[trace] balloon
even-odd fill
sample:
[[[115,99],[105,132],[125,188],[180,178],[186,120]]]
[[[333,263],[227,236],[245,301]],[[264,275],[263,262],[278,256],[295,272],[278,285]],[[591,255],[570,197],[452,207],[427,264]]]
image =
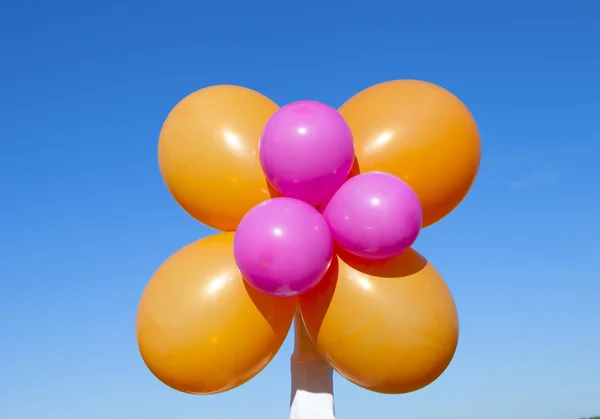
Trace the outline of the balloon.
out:
[[[248,381],[262,370],[271,360],[284,342],[294,316],[296,300],[287,298],[276,298],[262,294],[246,284],[239,273],[233,257],[233,233],[223,233],[200,240],[185,247],[174,254],[158,269],[146,287],[139,305],[137,317],[137,340],[143,360],[154,375],[165,384],[182,392],[194,394],[214,394],[232,389]]]
[[[419,201],[413,190],[401,179],[385,173],[371,172],[356,176],[348,180],[334,195],[325,207],[324,216],[329,225],[334,240],[347,251],[366,259],[381,259],[394,257],[406,250],[414,243],[420,231],[422,220],[422,214]]]
[[[376,392],[394,394],[412,392],[428,385],[440,376],[449,364],[455,352],[458,339],[458,321],[457,312],[451,293],[440,275],[426,259],[410,248],[396,258],[380,261],[366,261],[346,253],[340,253],[334,260],[328,273],[316,287],[299,297],[300,308],[307,331],[326,360],[345,378],[358,385]]]
[[[271,197],[268,183],[261,168],[258,156],[258,145],[262,131],[267,121],[279,107],[268,98],[252,90],[238,86],[220,85],[201,89],[189,95],[176,105],[165,120],[160,136],[158,147],[158,160],[163,179],[174,198],[188,213],[199,221],[213,228],[233,232],[245,213],[257,204]]]
[[[351,127],[354,137],[358,162],[361,172],[380,171],[390,173],[406,181],[419,197],[423,213],[423,227],[429,226],[449,214],[465,197],[473,183],[479,168],[481,152],[480,138],[477,126],[469,111],[460,100],[443,88],[426,82],[411,80],[396,80],[375,85],[355,95],[340,108],[340,112]]]
[[[234,246],[235,259],[244,279],[255,288],[265,293],[277,296],[292,296],[306,291],[314,286],[322,279],[328,268],[333,255],[333,242],[329,228],[323,216],[315,208],[304,202],[290,198],[276,198],[260,204],[248,212],[241,222],[235,235]]]
[[[259,151],[261,164],[268,179],[275,188],[285,196],[302,200],[314,206],[321,204],[333,194],[346,180],[354,160],[354,145],[350,129],[340,114],[334,109],[322,103],[311,101],[301,101],[286,105],[277,111],[267,123],[261,138]]]

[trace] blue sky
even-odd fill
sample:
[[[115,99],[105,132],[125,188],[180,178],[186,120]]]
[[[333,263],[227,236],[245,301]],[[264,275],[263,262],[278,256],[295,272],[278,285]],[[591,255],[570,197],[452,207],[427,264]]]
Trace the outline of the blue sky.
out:
[[[478,2],[438,1],[299,2],[232,1],[214,2],[153,1],[6,1],[0,8],[0,137],[0,255],[0,417],[8,419],[231,419],[274,419],[288,416],[290,339],[274,361],[252,382],[231,392],[211,397],[184,396],[163,386],[145,369],[136,349],[134,323],[137,301],[150,275],[172,252],[210,232],[183,212],[171,198],[161,180],[156,161],[157,138],[165,116],[182,97],[199,88],[221,83],[246,85],[281,103],[313,98],[338,107],[351,95],[377,82],[398,78],[416,78],[438,83],[458,95],[472,111],[482,131],[483,159],[479,178],[465,202],[445,220],[424,231],[415,246],[443,273],[455,296],[461,317],[461,337],[455,361],[438,381],[422,391],[404,396],[385,396],[367,392],[336,377],[336,405],[339,419],[381,418],[532,419],[572,419],[600,413],[600,310],[600,269],[592,257],[600,255],[599,189],[600,85],[600,3],[531,1]]]

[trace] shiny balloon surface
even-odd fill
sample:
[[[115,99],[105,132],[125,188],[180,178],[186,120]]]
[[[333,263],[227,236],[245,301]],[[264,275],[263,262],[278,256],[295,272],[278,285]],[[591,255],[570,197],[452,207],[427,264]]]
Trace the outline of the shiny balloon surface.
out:
[[[238,86],[218,85],[199,90],[187,96],[175,106],[166,119],[161,130],[158,147],[159,167],[166,185],[177,202],[191,215],[201,222],[217,230],[234,231],[245,213],[257,204],[274,196],[280,196],[267,182],[259,161],[258,148],[261,133],[268,120],[277,111],[278,106],[268,98],[252,90]]]
[[[349,99],[339,110],[351,127],[355,143],[357,163],[352,173],[377,171],[386,172],[401,178],[411,186],[419,198],[423,213],[423,228],[440,220],[456,208],[470,190],[479,169],[481,154],[480,136],[476,123],[466,106],[454,95],[441,87],[427,82],[412,80],[395,80],[371,86]]]
[[[325,275],[333,256],[333,240],[327,223],[322,214],[310,205],[297,199],[281,197],[266,201],[253,208],[242,220],[235,234],[234,247],[235,260],[245,280],[254,287],[267,294],[278,296],[293,296],[304,292],[316,285]]]
[[[412,392],[428,385],[440,376],[452,360],[458,341],[458,317],[454,301],[450,291],[438,272],[423,256],[411,249],[394,258],[383,261],[366,261],[349,254],[338,255],[325,278],[315,288],[299,297],[302,316],[309,335],[327,361],[343,376],[354,383],[372,391],[393,394]]]
[[[299,101],[283,106],[271,117],[264,129],[259,148],[262,167],[271,184],[284,196],[302,200],[314,206],[322,204],[342,185],[348,176],[355,157],[353,140],[350,128],[338,111],[325,104],[314,101]]]
[[[337,243],[346,250],[358,256],[369,259],[384,259],[396,256],[409,248],[416,240],[420,231],[422,222],[422,212],[418,198],[412,189],[400,178],[386,173],[370,172],[353,177],[347,181],[328,202],[323,213],[330,227],[333,236]]]
[[[137,317],[137,339],[142,358],[152,373],[165,384],[182,392],[194,394],[214,394],[232,389],[248,381],[262,370],[276,354],[287,336],[295,312],[296,300],[292,298],[275,298],[256,291],[243,280],[235,264],[233,256],[233,233],[223,233],[202,239],[185,247],[174,254],[157,270],[144,291],[139,305]]]

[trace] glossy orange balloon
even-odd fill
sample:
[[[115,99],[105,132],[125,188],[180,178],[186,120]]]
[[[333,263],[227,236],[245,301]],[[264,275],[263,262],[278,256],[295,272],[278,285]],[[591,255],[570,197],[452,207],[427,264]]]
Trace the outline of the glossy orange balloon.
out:
[[[302,316],[308,333],[325,359],[343,376],[355,384],[376,392],[394,394],[411,392],[427,386],[441,375],[453,358],[458,340],[458,316],[452,296],[441,276],[429,262],[414,250],[410,250],[388,261],[365,261],[347,254],[339,255],[325,279],[314,289],[299,297]]]
[[[412,80],[396,80],[375,85],[357,94],[346,102],[339,110],[351,128],[355,139],[357,161],[360,172],[379,171],[387,172],[403,179],[413,188],[420,200],[423,212],[423,227],[431,225],[449,214],[465,197],[473,183],[479,168],[481,152],[480,138],[477,126],[470,112],[461,101],[445,89],[430,83]]]
[[[194,394],[214,394],[232,389],[248,381],[262,370],[271,360],[284,342],[294,316],[296,300],[292,298],[277,298],[262,294],[247,285],[240,275],[233,257],[233,233],[223,233],[200,240],[185,247],[170,257],[156,272],[146,287],[139,305],[137,317],[137,340],[143,360],[154,375],[165,384],[182,392]]]
[[[165,121],[160,134],[158,149],[159,166],[164,180],[170,192],[183,209],[202,223],[219,230],[234,231],[244,214],[255,205],[271,197],[272,192],[262,170],[258,155],[258,145],[263,128],[268,120],[277,110],[278,106],[268,98],[250,89],[228,85],[220,85],[201,89],[189,95],[176,105]]]

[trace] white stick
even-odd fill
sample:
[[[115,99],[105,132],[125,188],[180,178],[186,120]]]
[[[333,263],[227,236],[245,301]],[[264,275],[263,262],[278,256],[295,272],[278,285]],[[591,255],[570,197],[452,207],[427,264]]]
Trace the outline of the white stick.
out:
[[[291,396],[290,419],[335,419],[333,388],[333,369],[321,358],[304,328],[299,311],[297,310],[294,322],[295,335],[294,352],[291,358]]]

